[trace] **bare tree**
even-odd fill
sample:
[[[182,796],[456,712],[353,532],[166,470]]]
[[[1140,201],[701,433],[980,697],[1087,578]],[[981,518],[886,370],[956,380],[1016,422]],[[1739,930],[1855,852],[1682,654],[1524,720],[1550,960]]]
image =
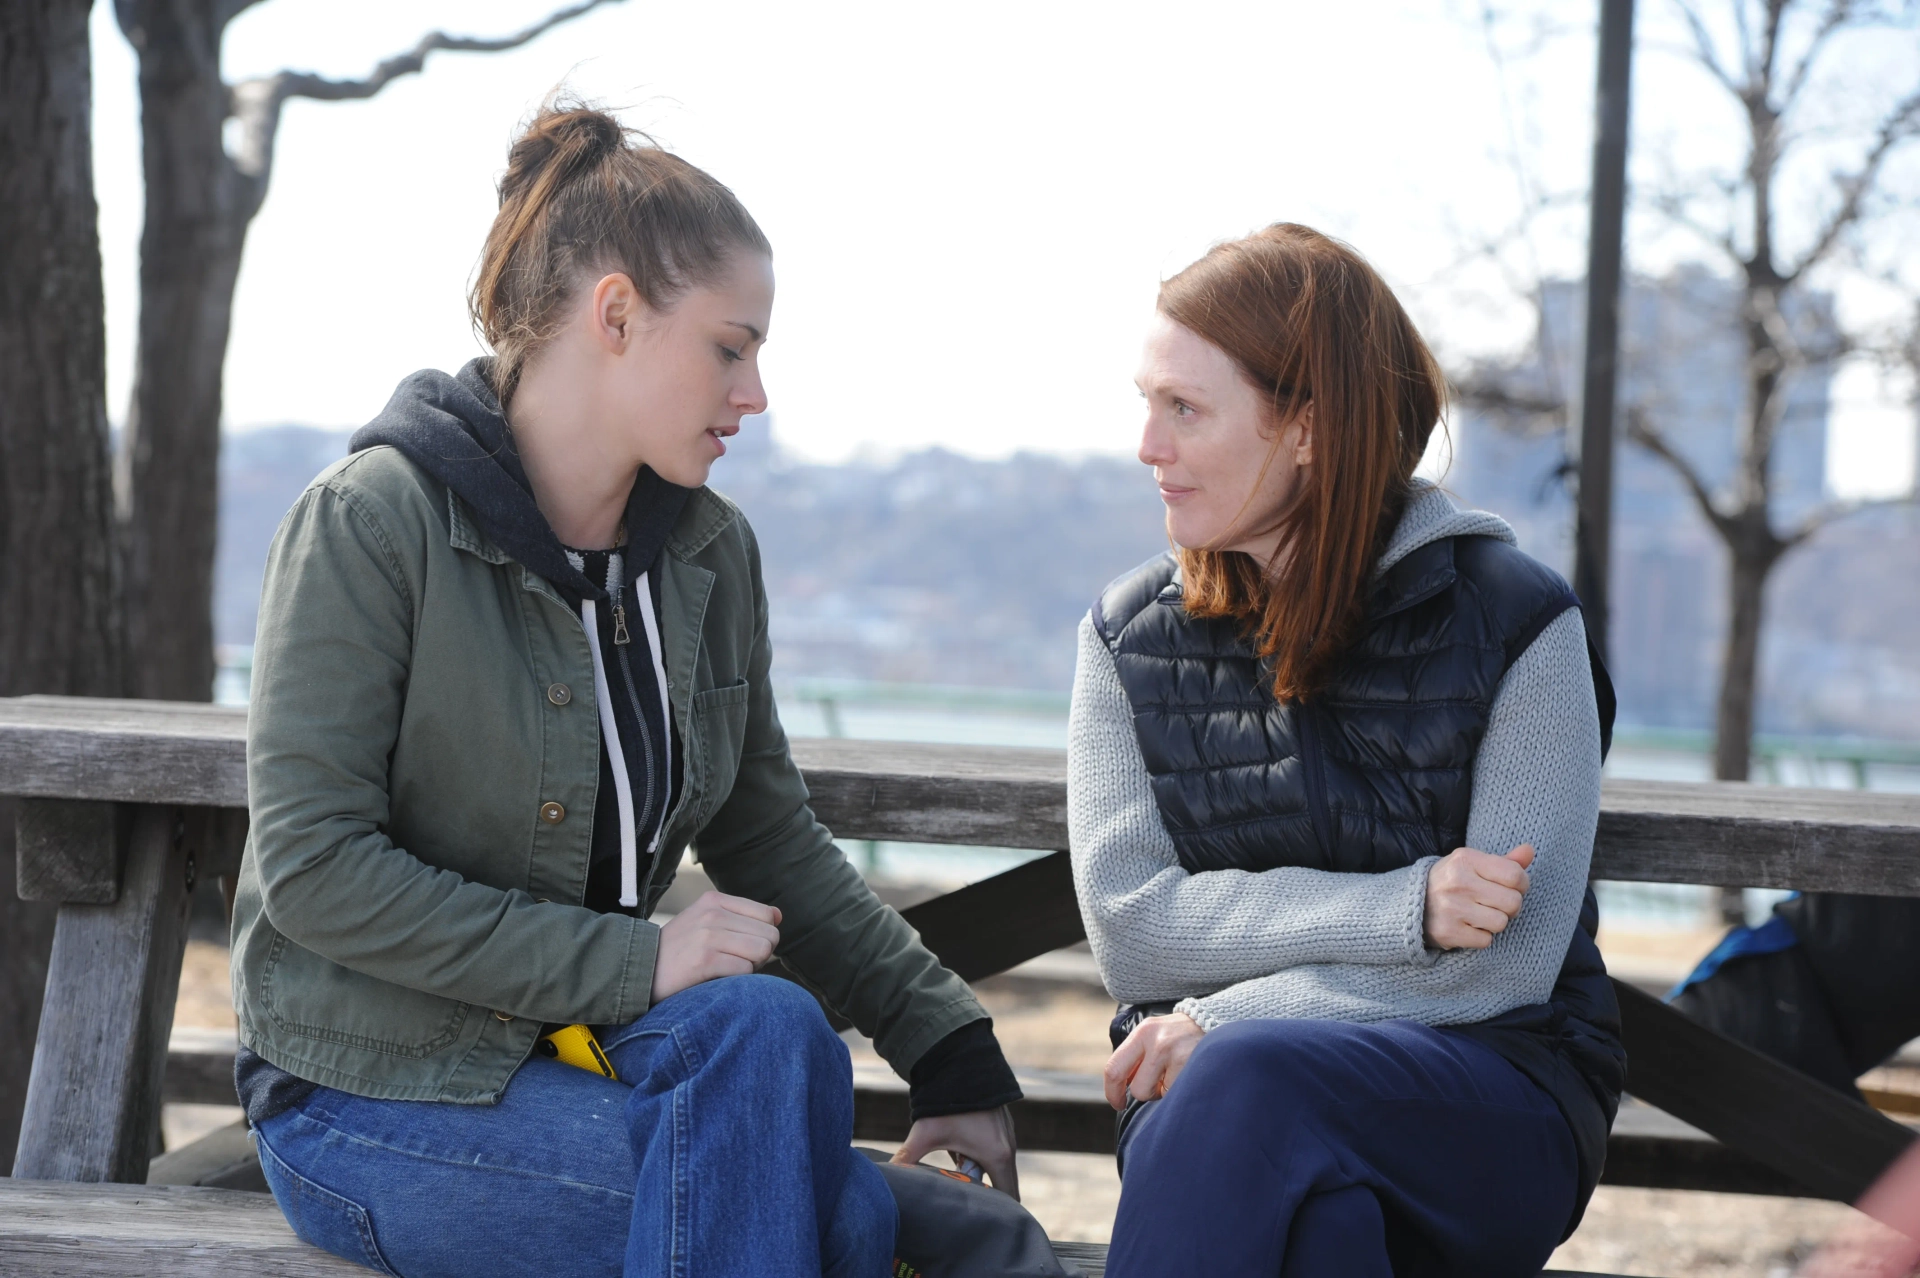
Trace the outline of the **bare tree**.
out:
[[[1731,0],[1732,49],[1715,31],[1698,0],[1675,0],[1691,40],[1689,55],[1740,107],[1747,125],[1744,163],[1725,182],[1705,184],[1723,213],[1718,223],[1701,216],[1702,185],[1652,193],[1652,205],[1672,222],[1697,234],[1731,265],[1742,292],[1739,322],[1745,347],[1745,401],[1737,428],[1737,462],[1730,482],[1717,489],[1650,412],[1629,407],[1626,433],[1673,468],[1729,552],[1728,623],[1715,722],[1715,776],[1743,781],[1749,774],[1764,596],[1768,577],[1783,555],[1861,503],[1827,506],[1781,527],[1773,503],[1773,456],[1793,376],[1813,368],[1830,368],[1855,344],[1846,337],[1812,333],[1800,320],[1811,282],[1873,215],[1873,200],[1892,156],[1920,133],[1920,86],[1899,97],[1872,128],[1854,165],[1833,174],[1827,206],[1804,244],[1792,253],[1782,243],[1780,218],[1784,161],[1809,130],[1794,127],[1837,36],[1851,29],[1898,22],[1900,12],[1853,0]]]
[[[1672,468],[1729,553],[1728,621],[1715,714],[1715,776],[1743,780],[1749,775],[1766,581],[1782,557],[1834,520],[1876,502],[1835,503],[1784,522],[1774,479],[1775,451],[1795,377],[1829,373],[1846,356],[1876,354],[1889,366],[1920,359],[1920,312],[1903,336],[1841,331],[1817,294],[1823,270],[1831,277],[1872,230],[1890,161],[1920,133],[1920,86],[1898,96],[1872,124],[1855,130],[1853,162],[1819,180],[1821,214],[1792,252],[1783,242],[1781,212],[1790,186],[1787,162],[1797,146],[1834,145],[1846,131],[1834,118],[1815,118],[1811,106],[1840,37],[1875,25],[1911,29],[1915,3],[1881,5],[1855,0],[1673,0],[1687,39],[1679,52],[1736,101],[1745,126],[1743,152],[1726,173],[1684,173],[1636,194],[1639,205],[1704,244],[1730,268],[1738,298],[1735,320],[1743,353],[1743,402],[1735,429],[1735,465],[1729,481],[1719,484],[1680,441],[1698,435],[1700,423],[1662,420],[1667,410],[1649,397],[1624,405],[1627,436]],[[1507,428],[1531,432],[1565,428],[1567,394],[1540,278],[1509,280],[1508,285],[1532,300],[1541,317],[1534,359],[1515,365],[1490,360],[1461,370],[1454,380],[1456,397]],[[1651,375],[1665,352],[1628,350],[1622,358]],[[1549,203],[1541,196],[1524,208],[1517,236],[1525,242],[1529,220]],[[1505,243],[1478,247],[1477,256],[1493,260]],[[1717,36],[1711,16],[1723,18],[1730,33]],[[1486,6],[1482,23],[1491,30],[1498,17]],[[1913,285],[1882,272],[1882,284]]]
[[[112,545],[113,529],[105,399],[103,297],[91,159],[91,68],[87,29],[91,0],[11,0],[0,7],[0,696],[40,693],[114,695],[121,690],[121,647]],[[54,913],[48,906],[20,901],[14,891],[14,804],[0,801],[0,1168],[10,1168],[40,1012]]]
[[[258,0],[114,0],[118,23],[138,54],[146,195],[140,271],[141,301],[134,385],[114,474],[125,554],[132,687],[137,696],[202,701],[210,698],[214,671],[211,612],[223,371],[234,292],[247,230],[268,194],[281,111],[291,98],[336,101],[372,98],[394,79],[420,71],[434,51],[495,52],[516,48],[610,0],[578,0],[515,34],[491,40],[429,33],[409,50],[382,62],[363,80],[334,80],[292,70],[230,85],[220,76],[220,48],[227,24]],[[224,134],[229,120],[238,124],[236,145],[229,152]]]

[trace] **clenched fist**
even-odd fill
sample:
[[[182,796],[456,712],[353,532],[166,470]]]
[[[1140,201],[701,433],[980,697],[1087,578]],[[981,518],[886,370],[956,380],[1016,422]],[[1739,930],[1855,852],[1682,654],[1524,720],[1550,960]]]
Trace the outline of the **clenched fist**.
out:
[[[1528,871],[1536,851],[1531,844],[1522,844],[1503,856],[1462,847],[1435,863],[1429,871],[1424,921],[1425,940],[1430,949],[1486,949],[1519,913],[1530,882]]]
[[[661,927],[651,996],[656,1003],[696,984],[725,976],[749,974],[772,956],[779,941],[780,910],[743,898],[710,891]]]

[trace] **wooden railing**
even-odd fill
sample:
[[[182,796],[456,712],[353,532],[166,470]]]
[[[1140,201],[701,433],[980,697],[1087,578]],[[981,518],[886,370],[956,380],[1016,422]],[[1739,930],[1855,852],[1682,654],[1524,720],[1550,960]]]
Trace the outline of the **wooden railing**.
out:
[[[23,896],[61,903],[43,1019],[16,1175],[72,1180],[143,1181],[154,1115],[165,1089],[184,1099],[219,1098],[220,1062],[165,1057],[192,878],[235,874],[245,831],[244,711],[202,706],[49,698],[0,699],[0,794],[20,796],[19,888]],[[1053,853],[903,912],[943,961],[968,980],[982,979],[1083,938],[1068,870],[1064,754],[1054,751],[804,739],[793,744],[819,816],[840,838],[996,846]],[[1626,1109],[1609,1150],[1608,1182],[1854,1198],[1913,1137],[1908,1129],[1688,1020],[1642,992],[1620,985],[1633,1093],[1663,1111]],[[1738,786],[1624,782],[1606,785],[1592,871],[1595,878],[1920,896],[1920,797]],[[1112,1115],[1089,1086],[1032,1086],[1016,1117],[1024,1147],[1110,1152]],[[903,1087],[864,1085],[856,1119],[862,1137],[897,1138],[906,1129]]]

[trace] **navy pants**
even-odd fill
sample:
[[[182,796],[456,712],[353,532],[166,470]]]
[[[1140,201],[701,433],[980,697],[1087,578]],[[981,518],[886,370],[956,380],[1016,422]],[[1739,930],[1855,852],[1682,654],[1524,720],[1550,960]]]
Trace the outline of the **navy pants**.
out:
[[[1568,1124],[1547,1094],[1491,1049],[1467,1037],[1407,1021],[1362,1025],[1324,1021],[1258,1020],[1231,1024],[1205,1034],[1165,1099],[1140,1107],[1121,1142],[1122,1189],[1107,1272],[1109,1278],[1241,1275],[1286,1278],[1521,1278],[1537,1274],[1566,1230],[1577,1191],[1575,1152]]]

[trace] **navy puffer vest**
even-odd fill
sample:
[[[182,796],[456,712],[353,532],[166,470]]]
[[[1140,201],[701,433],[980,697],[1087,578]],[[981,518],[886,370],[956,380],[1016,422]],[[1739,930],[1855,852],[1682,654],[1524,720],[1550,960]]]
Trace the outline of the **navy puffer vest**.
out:
[[[1279,704],[1271,693],[1271,674],[1233,621],[1192,619],[1185,611],[1173,556],[1162,555],[1109,585],[1094,608],[1093,621],[1114,655],[1163,822],[1188,872],[1297,866],[1352,874],[1388,872],[1464,845],[1471,798],[1473,763],[1505,672],[1551,622],[1578,603],[1561,577],[1503,541],[1481,535],[1432,540],[1406,555],[1376,580],[1359,634],[1322,691],[1303,703]],[[1624,1076],[1617,1006],[1596,946],[1597,907],[1590,889],[1551,1000],[1476,1025],[1450,1027],[1488,1043],[1553,1096],[1572,1127],[1581,1172],[1578,1218],[1598,1176]],[[1615,697],[1597,654],[1592,660],[1604,748],[1610,741]]]

